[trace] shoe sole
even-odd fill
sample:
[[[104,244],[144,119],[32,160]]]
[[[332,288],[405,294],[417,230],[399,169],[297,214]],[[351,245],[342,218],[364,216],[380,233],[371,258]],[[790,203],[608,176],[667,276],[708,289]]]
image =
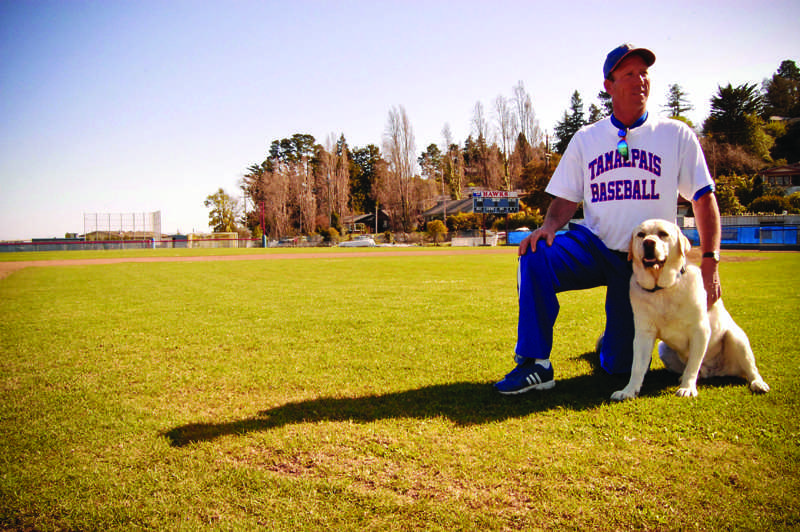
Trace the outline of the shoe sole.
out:
[[[502,391],[498,390],[499,393],[503,395],[519,395],[527,392],[533,390],[541,391],[546,390],[552,389],[555,385],[555,379],[544,383],[537,384],[512,391]]]

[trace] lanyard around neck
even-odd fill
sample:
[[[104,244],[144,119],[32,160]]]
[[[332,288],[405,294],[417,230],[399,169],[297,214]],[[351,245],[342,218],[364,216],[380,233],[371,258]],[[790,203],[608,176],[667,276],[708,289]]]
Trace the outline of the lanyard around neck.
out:
[[[626,126],[620,121],[612,114],[610,118],[613,125],[617,128],[621,130],[631,130],[636,128],[640,126],[645,122],[648,117],[648,113],[646,110],[643,115],[630,126]]]

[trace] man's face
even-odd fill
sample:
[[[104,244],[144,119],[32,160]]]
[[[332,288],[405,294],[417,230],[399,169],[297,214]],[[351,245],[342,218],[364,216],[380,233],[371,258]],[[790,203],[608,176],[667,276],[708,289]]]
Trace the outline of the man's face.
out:
[[[629,113],[639,110],[644,111],[650,90],[650,82],[647,63],[637,54],[631,54],[623,60],[611,74],[612,80],[605,80],[604,85],[606,91],[611,95],[614,108]]]

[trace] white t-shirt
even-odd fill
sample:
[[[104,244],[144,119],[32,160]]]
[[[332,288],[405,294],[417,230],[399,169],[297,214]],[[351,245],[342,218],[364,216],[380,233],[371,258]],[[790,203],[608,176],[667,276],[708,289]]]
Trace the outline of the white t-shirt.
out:
[[[695,199],[714,187],[714,182],[710,175],[696,135],[687,125],[680,121],[649,116],[643,125],[628,131],[626,139],[629,147],[629,156],[627,161],[617,153],[618,130],[608,118],[583,128],[577,132],[569,144],[546,189],[549,194],[575,202],[583,202],[584,219],[581,223],[599,237],[609,249],[627,251],[632,230],[645,219],[660,218],[676,222],[678,193],[686,199]]]

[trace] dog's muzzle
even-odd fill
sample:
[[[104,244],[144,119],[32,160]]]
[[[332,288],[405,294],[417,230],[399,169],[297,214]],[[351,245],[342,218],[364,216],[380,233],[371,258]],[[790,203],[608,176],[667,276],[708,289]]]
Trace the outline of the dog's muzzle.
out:
[[[643,254],[642,263],[647,268],[651,268],[664,265],[664,260],[659,260],[656,255],[656,242],[651,239],[647,238],[642,241]]]

